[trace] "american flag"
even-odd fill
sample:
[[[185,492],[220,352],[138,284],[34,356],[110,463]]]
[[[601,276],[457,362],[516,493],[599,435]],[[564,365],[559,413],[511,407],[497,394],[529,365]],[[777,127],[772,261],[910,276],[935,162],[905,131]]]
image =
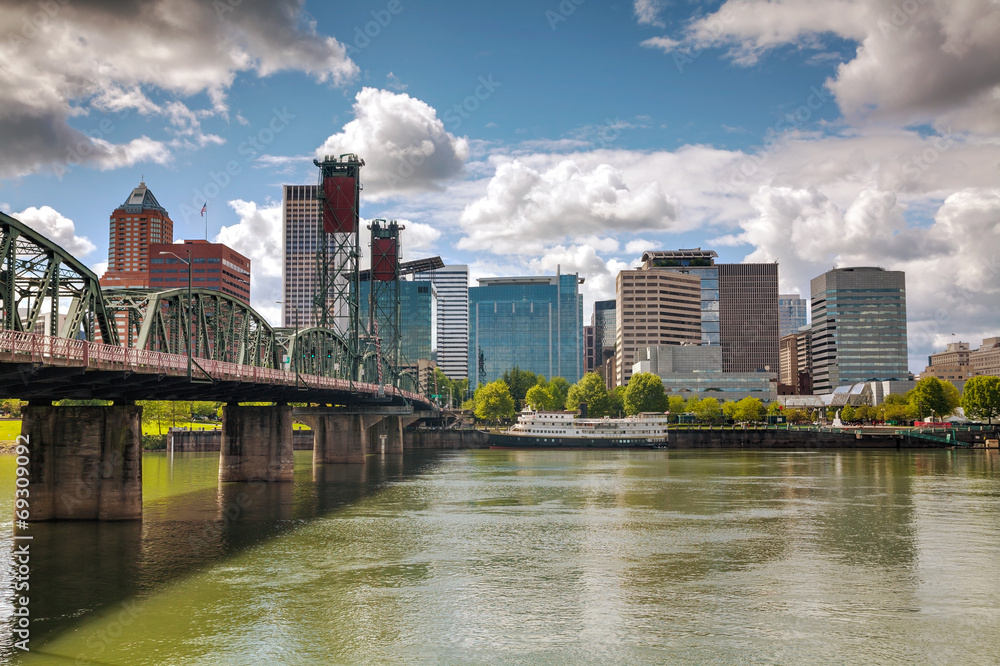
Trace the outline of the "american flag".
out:
[[[202,217],[203,216],[204,216],[207,210],[207,202],[206,202],[200,212]]]

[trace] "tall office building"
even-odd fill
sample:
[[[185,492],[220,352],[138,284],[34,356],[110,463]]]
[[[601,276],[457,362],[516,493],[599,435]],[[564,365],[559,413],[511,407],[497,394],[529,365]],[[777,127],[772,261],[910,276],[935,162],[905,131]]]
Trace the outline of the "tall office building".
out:
[[[400,305],[400,355],[403,364],[415,367],[418,361],[435,361],[438,351],[438,307],[436,285],[427,281],[415,281],[401,280],[398,282]],[[360,281],[360,323],[362,330],[369,330],[369,297],[371,290],[371,281]],[[380,319],[379,324],[379,331],[387,331],[395,328]]]
[[[800,328],[807,325],[808,317],[808,301],[797,294],[780,294],[778,298],[779,318],[779,338],[798,332]]]
[[[460,380],[469,376],[468,367],[469,305],[468,265],[449,265],[439,269],[415,273],[414,280],[426,280],[434,283],[437,293],[437,322],[438,366],[446,376],[453,380]]]
[[[601,372],[604,364],[608,357],[614,355],[615,343],[615,322],[616,300],[605,300],[595,302],[590,326],[585,326],[585,332],[587,336],[587,346],[585,356],[585,372]]]
[[[621,271],[616,278],[616,294],[615,385],[626,385],[631,377],[633,364],[638,360],[637,352],[643,348],[686,343],[698,343],[702,337],[701,277],[676,271],[641,268],[636,270]]]
[[[515,367],[551,378],[559,375],[573,385],[583,375],[583,305],[579,287],[583,280],[576,274],[560,274],[555,276],[492,278],[480,278],[478,286],[469,288],[469,326],[468,367],[470,388],[499,379],[505,372]]]
[[[167,212],[159,203],[143,181],[133,190],[125,201],[111,213],[108,265],[107,271],[99,280],[102,287],[111,288],[147,288],[151,287],[149,269],[150,245],[156,243],[173,243],[173,224]]]
[[[220,291],[249,304],[251,260],[222,243],[213,243],[203,240],[185,240],[183,244],[153,244],[149,246],[150,256],[150,286],[155,289],[165,289],[186,288],[188,284],[188,267],[180,259],[187,260],[190,252],[193,289],[211,289]],[[171,253],[177,256],[161,255],[161,251]]]
[[[319,187],[315,185],[283,185],[282,281],[282,317],[284,326],[303,329],[316,325],[317,320],[314,299],[321,287],[318,267],[317,252],[321,246],[320,235],[323,229],[322,211],[317,196]],[[323,234],[331,256],[334,250],[333,234]]]
[[[723,372],[756,372],[769,371],[777,374],[779,367],[778,342],[778,265],[774,263],[719,264],[719,302],[720,336],[723,354]]]
[[[671,251],[648,251],[643,253],[641,270],[653,273],[675,273],[700,278],[700,338],[703,345],[722,345],[723,372],[746,372],[769,371],[777,373],[779,368],[778,341],[778,264],[716,264],[717,253],[696,248]],[[623,352],[618,351],[618,381],[630,373],[622,366]],[[638,312],[636,318],[644,318]]]
[[[889,271],[875,267],[836,268],[811,280],[813,390],[817,393],[830,393],[839,386],[872,380],[905,380],[908,376],[905,278],[903,271]]]

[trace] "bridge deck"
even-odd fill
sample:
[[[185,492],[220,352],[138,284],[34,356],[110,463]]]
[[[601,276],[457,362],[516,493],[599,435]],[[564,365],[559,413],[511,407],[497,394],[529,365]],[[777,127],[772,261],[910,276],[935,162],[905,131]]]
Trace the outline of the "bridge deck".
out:
[[[337,404],[391,404],[416,403],[418,407],[429,406],[423,396],[386,386],[253,366],[197,358],[193,374],[195,382],[189,382],[187,376],[188,356],[141,350],[71,339],[5,330],[0,330],[0,397],[7,398],[58,400],[64,398],[124,400],[163,399],[189,400],[314,402]]]

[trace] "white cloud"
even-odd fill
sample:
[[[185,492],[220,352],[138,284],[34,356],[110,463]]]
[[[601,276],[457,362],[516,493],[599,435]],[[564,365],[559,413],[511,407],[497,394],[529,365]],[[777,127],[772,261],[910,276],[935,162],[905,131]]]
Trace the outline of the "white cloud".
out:
[[[274,303],[282,299],[281,277],[282,273],[282,210],[280,202],[269,202],[262,206],[254,202],[237,199],[227,202],[240,218],[237,224],[221,228],[214,241],[226,244],[251,260],[251,306],[272,323],[280,322],[280,308]]]
[[[460,219],[467,235],[457,244],[461,249],[486,250],[496,253],[540,255],[549,243],[582,236],[653,229],[669,230],[677,216],[677,204],[663,192],[658,182],[648,181],[628,184],[622,172],[606,164],[592,166],[582,165],[572,158],[567,158],[544,170],[538,170],[517,159],[500,164],[488,186],[486,195],[466,207]]]
[[[827,82],[847,120],[857,123],[869,120],[914,124],[932,122],[941,130],[948,128],[988,135],[1000,131],[1000,16],[995,3],[973,0],[914,0],[906,3],[893,0],[832,0],[820,3],[809,0],[727,0],[717,11],[692,21],[677,39],[665,36],[644,41],[643,45],[661,49],[667,52],[729,46],[728,57],[742,65],[754,65],[764,53],[781,46],[823,49],[822,35],[830,34],[859,43],[853,58],[839,65],[836,76]]]
[[[665,27],[663,22],[658,17],[663,5],[663,0],[634,0],[634,12],[638,22],[641,24],[653,25],[659,27]]]
[[[83,257],[95,250],[96,246],[87,237],[77,235],[74,222],[49,206],[30,207],[20,212],[11,214],[11,216],[38,232],[77,258]]]
[[[120,120],[131,110],[147,116],[164,115],[179,122],[179,146],[197,147],[217,140],[183,115],[181,100],[164,106],[154,100],[161,93],[185,98],[204,93],[210,101],[210,109],[188,113],[196,115],[227,115],[226,93],[238,74],[246,72],[265,77],[280,70],[304,71],[318,80],[342,84],[358,72],[338,41],[316,34],[313,24],[303,24],[301,0],[242,0],[238,3],[151,0],[34,3],[0,0],[0,63],[0,89],[5,91],[4,105],[0,106],[0,151],[6,156],[0,167],[0,177],[24,175],[54,164],[56,172],[79,163],[109,168],[154,155],[160,164],[166,161],[167,147],[146,137],[121,139]],[[69,124],[72,117],[84,132]],[[146,150],[139,150],[134,141],[140,141]]]
[[[446,131],[435,110],[424,102],[408,95],[366,87],[357,94],[353,109],[355,118],[346,124],[340,132],[329,137],[317,151],[317,156],[357,153],[367,163],[361,174],[368,197],[376,198],[440,188],[443,183],[459,175],[469,154],[469,144],[466,138],[458,138]]]

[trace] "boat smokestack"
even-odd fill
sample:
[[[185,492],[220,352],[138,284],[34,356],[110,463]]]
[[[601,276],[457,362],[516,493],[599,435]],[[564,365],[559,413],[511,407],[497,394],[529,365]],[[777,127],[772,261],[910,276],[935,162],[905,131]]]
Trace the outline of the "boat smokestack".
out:
[[[588,411],[588,406],[586,402],[580,402],[578,408],[579,414],[579,418],[586,418]]]

